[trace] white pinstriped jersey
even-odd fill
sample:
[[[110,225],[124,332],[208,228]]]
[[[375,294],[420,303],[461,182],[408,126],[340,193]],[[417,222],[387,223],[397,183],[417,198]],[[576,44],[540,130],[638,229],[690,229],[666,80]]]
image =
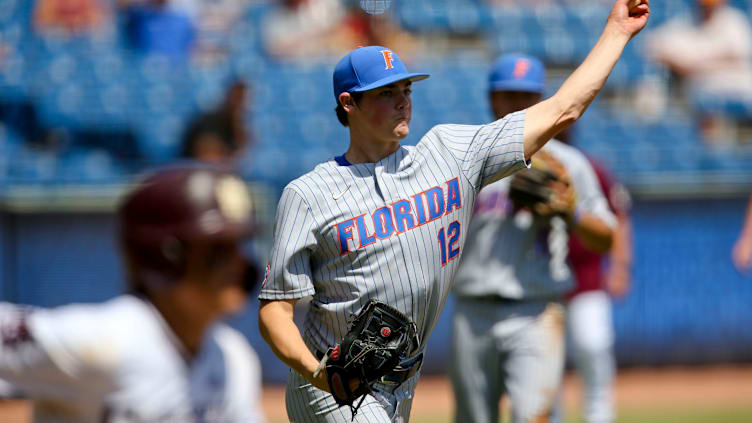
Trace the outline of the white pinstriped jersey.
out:
[[[501,180],[486,187],[481,191],[475,204],[474,217],[468,233],[468,242],[456,277],[454,291],[461,296],[487,296],[494,295],[511,299],[554,299],[573,287],[573,277],[568,258],[568,229],[565,222],[559,217],[554,217],[549,225],[544,218],[535,217],[532,213],[524,209],[515,211],[508,198],[509,180]],[[543,148],[563,164],[570,176],[577,198],[577,214],[592,213],[613,228],[616,222],[610,210],[594,171],[585,156],[577,149],[552,139]]]
[[[445,303],[462,251],[476,195],[482,186],[524,168],[523,135],[525,115],[523,110],[487,125],[439,125],[430,130],[415,147],[404,146],[378,162],[342,166],[333,160],[322,163],[311,172],[291,182],[284,190],[278,206],[270,264],[259,298],[265,300],[291,299],[312,296],[302,335],[309,347],[322,351],[341,340],[348,327],[348,319],[371,299],[377,299],[393,306],[410,317],[417,326],[422,349]]]
[[[12,304],[0,302],[0,378],[9,382],[34,401],[34,422],[183,422],[244,423],[265,421],[260,404],[261,373],[258,357],[240,333],[221,323],[214,324],[205,335],[201,350],[195,357],[189,357],[161,316],[149,302],[130,295],[124,295],[100,304],[75,304],[53,309],[25,309]]]

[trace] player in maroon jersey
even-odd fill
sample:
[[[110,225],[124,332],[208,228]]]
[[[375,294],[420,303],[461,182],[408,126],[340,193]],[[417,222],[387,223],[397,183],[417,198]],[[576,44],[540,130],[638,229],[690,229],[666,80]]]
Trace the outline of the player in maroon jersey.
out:
[[[601,164],[590,159],[602,189],[617,220],[617,226],[614,232],[612,248],[609,253],[599,254],[588,251],[574,234],[569,239],[569,258],[575,273],[576,288],[568,295],[567,326],[575,366],[582,378],[584,388],[583,409],[585,421],[589,423],[614,422],[616,417],[612,387],[615,376],[615,362],[613,352],[614,338],[610,295],[616,298],[624,296],[629,289],[632,257],[631,224],[629,214],[631,199],[625,187],[613,179]]]

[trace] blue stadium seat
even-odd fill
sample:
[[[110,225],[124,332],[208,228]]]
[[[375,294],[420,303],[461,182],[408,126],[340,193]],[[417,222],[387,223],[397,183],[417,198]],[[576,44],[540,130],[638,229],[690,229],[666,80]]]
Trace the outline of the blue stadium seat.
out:
[[[1,123],[0,124],[0,181],[6,180],[9,175],[9,169],[12,163],[18,156],[22,148],[25,141],[17,132]]]
[[[556,25],[547,28],[543,33],[543,45],[544,53],[543,57],[550,63],[563,64],[574,64],[579,62],[577,43],[581,40],[574,36],[571,29],[563,25]]]
[[[427,32],[440,30],[452,33],[463,34],[469,34],[481,32],[488,28],[493,19],[486,4],[473,0],[461,0],[457,1],[439,0],[431,1],[421,0],[409,2],[397,2],[393,3],[394,12],[401,25],[406,29],[417,32]]]
[[[699,112],[711,115],[726,115],[738,119],[748,119],[752,118],[752,101],[707,95],[693,99],[693,105]]]
[[[21,146],[16,153],[16,156],[11,160],[7,169],[8,179],[13,182],[27,183],[46,182],[54,182],[58,173],[58,157],[53,151],[41,151],[31,149],[25,146]]]
[[[491,19],[489,15],[487,6],[484,3],[471,1],[451,1],[447,3],[447,27],[450,32],[465,34],[481,32],[490,28]]]
[[[264,176],[281,183],[294,176],[325,153],[342,153],[347,143],[347,131],[338,124],[332,110],[335,104],[330,90],[332,65],[290,65],[272,61],[263,55],[258,21],[275,5],[255,4],[233,29],[227,43],[231,53],[229,60],[209,66],[195,66],[158,57],[144,57],[119,45],[118,37],[57,39],[39,36],[28,29],[33,3],[8,0],[0,12],[0,33],[4,41],[18,46],[0,65],[0,99],[32,99],[45,126],[62,128],[74,135],[67,146],[115,151],[120,147],[100,143],[102,138],[81,137],[75,134],[135,131],[140,136],[137,149],[153,161],[169,160],[178,150],[183,125],[191,117],[218,104],[231,77],[240,77],[252,83],[251,106],[247,112],[263,159],[271,161],[276,154],[300,158],[264,172]],[[558,2],[534,6],[492,6],[480,0],[419,0],[394,3],[392,12],[409,29],[419,32],[475,33],[487,36],[496,52],[520,51],[540,56],[550,64],[569,66],[581,62],[599,35],[610,8],[596,1],[571,7]],[[687,112],[670,110],[660,122],[646,123],[611,109],[611,105],[596,101],[574,130],[573,140],[579,147],[605,157],[626,175],[665,170],[679,171],[751,168],[752,157],[708,152]],[[440,123],[482,124],[490,120],[486,94],[486,76],[490,53],[460,51],[453,51],[451,60],[424,59],[411,65],[414,70],[431,72],[433,78],[415,85],[413,93],[414,111],[411,135],[404,143],[415,143],[429,128]],[[610,79],[607,87],[623,91],[645,75],[661,73],[653,64],[644,60],[637,43],[628,47]],[[31,151],[12,152],[24,158],[5,173],[48,179],[45,163],[58,163],[48,157],[35,160]],[[752,115],[752,105],[701,98],[697,106],[704,110],[744,117]],[[690,0],[669,0],[653,3],[651,25],[692,8]],[[752,1],[732,0],[732,5],[749,11]],[[68,172],[68,153],[63,153],[60,170]],[[99,159],[78,157],[69,162]]]
[[[28,66],[24,57],[16,51],[11,51],[8,56],[3,58],[0,62],[0,100],[15,100],[23,98],[28,95],[28,81],[25,76],[28,70]]]
[[[129,110],[133,109],[132,98],[132,94],[128,89],[126,85],[122,83],[109,83],[102,84],[98,90],[99,96],[99,100],[102,106],[102,112],[109,123],[116,125],[121,125],[125,126],[129,119]]]
[[[283,185],[290,181],[294,177],[289,167],[290,161],[297,161],[297,155],[291,155],[289,150],[284,148],[280,145],[273,143],[269,143],[261,140],[254,148],[252,152],[252,167],[250,170],[250,176],[262,180],[271,181],[278,184]]]
[[[405,28],[412,31],[419,32],[435,28],[437,19],[434,7],[428,1],[416,1],[414,2],[395,2],[394,5],[400,24]]]
[[[17,14],[19,13],[21,0],[5,0],[3,3],[3,7],[0,8],[0,27],[4,28],[10,25],[19,20]]]
[[[258,74],[263,72],[267,64],[263,56],[259,53],[255,51],[243,51],[241,52],[233,53],[232,62],[232,72],[237,75],[242,75],[253,78]]]
[[[301,138],[301,147],[310,147],[314,149],[320,146],[327,146],[333,144],[331,140],[335,137],[334,133],[337,129],[335,125],[339,125],[335,117],[334,112],[323,112],[321,113],[311,113],[299,117],[299,126]]]
[[[61,161],[59,167],[59,183],[91,183],[116,182],[123,178],[127,173],[110,154],[103,150],[93,149],[72,149],[61,157]]]

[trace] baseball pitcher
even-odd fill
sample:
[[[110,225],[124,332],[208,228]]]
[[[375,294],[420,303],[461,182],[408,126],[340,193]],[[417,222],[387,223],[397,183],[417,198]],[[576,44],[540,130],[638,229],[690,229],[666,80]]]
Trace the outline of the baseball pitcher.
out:
[[[422,73],[409,73],[395,51],[377,45],[354,49],[335,66],[333,81],[337,118],[349,129],[350,141],[346,153],[318,165],[314,170],[290,183],[284,190],[278,206],[270,262],[260,295],[259,325],[262,335],[278,357],[291,367],[286,396],[287,414],[293,422],[402,422],[408,420],[413,392],[420,372],[425,345],[446,300],[465,242],[477,194],[482,187],[527,167],[531,158],[550,138],[580,117],[603,84],[628,41],[647,23],[649,5],[619,0],[615,5],[597,47],[554,96],[527,109],[503,117],[488,125],[436,125],[414,147],[399,144],[409,133],[412,105],[410,96],[413,83],[429,76]],[[302,329],[293,320],[294,303],[306,296],[312,296]]]

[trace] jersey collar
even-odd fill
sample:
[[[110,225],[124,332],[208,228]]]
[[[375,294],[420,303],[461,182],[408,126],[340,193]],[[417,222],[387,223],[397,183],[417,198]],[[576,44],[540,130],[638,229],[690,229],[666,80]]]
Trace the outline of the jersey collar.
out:
[[[334,159],[339,166],[349,166],[353,165],[346,159],[345,154],[342,154],[342,155],[334,157]]]

